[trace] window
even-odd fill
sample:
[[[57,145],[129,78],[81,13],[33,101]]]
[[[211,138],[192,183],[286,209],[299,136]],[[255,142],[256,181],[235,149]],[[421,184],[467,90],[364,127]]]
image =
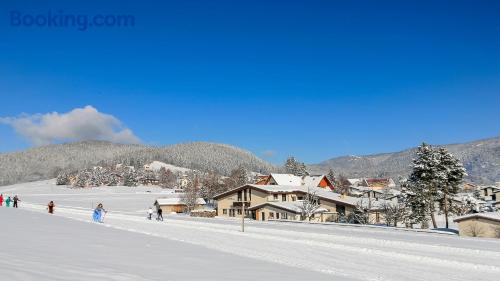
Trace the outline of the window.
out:
[[[242,201],[242,191],[240,191],[242,190],[238,191],[237,198],[238,198],[237,201]]]
[[[298,200],[304,200],[303,196],[298,196]]]
[[[269,214],[269,219],[274,219],[274,214],[275,213],[271,212]]]
[[[287,215],[289,214],[285,213],[282,213],[282,219],[288,219],[288,216]]]
[[[247,201],[247,191],[245,188],[244,193],[244,201]]]
[[[227,215],[227,209],[223,209],[223,214],[226,215]]]
[[[274,194],[273,196],[274,200],[278,200],[278,194]]]
[[[279,219],[280,218],[280,214],[278,213],[276,213],[276,219]]]
[[[291,197],[292,201],[296,201],[296,197],[294,196]]]
[[[237,214],[240,215],[242,214],[242,210],[241,209],[237,209]]]
[[[229,212],[229,216],[231,217],[235,217],[235,210],[234,209],[230,209]]]
[[[286,198],[286,194],[283,194],[282,197],[282,201],[287,201]]]

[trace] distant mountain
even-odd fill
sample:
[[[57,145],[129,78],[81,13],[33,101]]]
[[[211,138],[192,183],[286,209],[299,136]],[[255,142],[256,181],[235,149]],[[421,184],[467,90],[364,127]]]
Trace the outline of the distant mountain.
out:
[[[326,173],[331,168],[338,173],[342,173],[352,178],[361,177],[391,177],[397,180],[398,176],[402,176],[406,177],[410,172],[410,165],[415,153],[416,147],[399,152],[378,154],[362,156],[346,156],[329,159],[321,163],[307,166],[311,172],[318,173]],[[469,175],[466,180],[480,184],[490,184],[500,180],[500,137],[460,144],[442,145],[462,161]]]
[[[33,148],[20,152],[0,154],[0,185],[54,178],[62,170],[75,170],[87,168],[97,165],[103,165],[122,163],[129,165],[140,166],[155,161],[159,161],[181,167],[206,171],[215,171],[226,175],[239,166],[243,167],[250,171],[264,173],[274,171],[276,167],[257,157],[248,151],[228,145],[202,142],[185,143],[162,147],[154,147],[139,145],[118,144],[104,141],[85,141],[71,143],[50,145]]]

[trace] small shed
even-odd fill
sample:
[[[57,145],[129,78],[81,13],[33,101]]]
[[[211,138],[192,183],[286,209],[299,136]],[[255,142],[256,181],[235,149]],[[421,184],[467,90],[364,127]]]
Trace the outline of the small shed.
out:
[[[182,198],[178,197],[174,197],[176,198],[159,198],[155,201],[154,205],[155,205],[157,209],[160,208],[162,209],[163,213],[183,213],[187,211],[187,207]],[[203,209],[206,204],[205,200],[202,198],[198,198],[195,205],[194,210]]]
[[[454,220],[458,225],[459,231],[459,236],[479,237],[500,238],[500,212],[487,212],[485,213],[477,213],[463,216],[459,217]]]

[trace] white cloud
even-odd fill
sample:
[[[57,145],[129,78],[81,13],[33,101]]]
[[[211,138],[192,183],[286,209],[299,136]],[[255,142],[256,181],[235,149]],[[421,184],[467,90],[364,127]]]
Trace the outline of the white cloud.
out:
[[[123,126],[120,120],[111,115],[102,113],[92,106],[88,105],[83,108],[76,108],[66,113],[51,112],[51,113],[30,115],[24,114],[18,117],[6,117],[0,118],[0,123],[9,125],[18,133],[36,145],[43,145],[61,141],[100,140],[104,140],[121,143],[140,143],[139,138],[135,136],[131,130]]]

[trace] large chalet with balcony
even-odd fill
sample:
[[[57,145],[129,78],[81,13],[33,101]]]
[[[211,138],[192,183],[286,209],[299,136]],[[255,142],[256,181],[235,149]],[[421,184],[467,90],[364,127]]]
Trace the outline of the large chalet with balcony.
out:
[[[304,200],[308,193],[314,194],[317,199],[318,207],[315,211],[312,220],[317,221],[337,221],[339,214],[345,215],[354,211],[356,204],[356,198],[342,196],[333,192],[329,189],[315,186],[297,185],[278,185],[248,184],[225,192],[214,197],[217,202],[217,210],[218,216],[225,217],[241,217],[244,209],[245,217],[263,221],[272,219],[293,220],[304,220],[303,208]]]

